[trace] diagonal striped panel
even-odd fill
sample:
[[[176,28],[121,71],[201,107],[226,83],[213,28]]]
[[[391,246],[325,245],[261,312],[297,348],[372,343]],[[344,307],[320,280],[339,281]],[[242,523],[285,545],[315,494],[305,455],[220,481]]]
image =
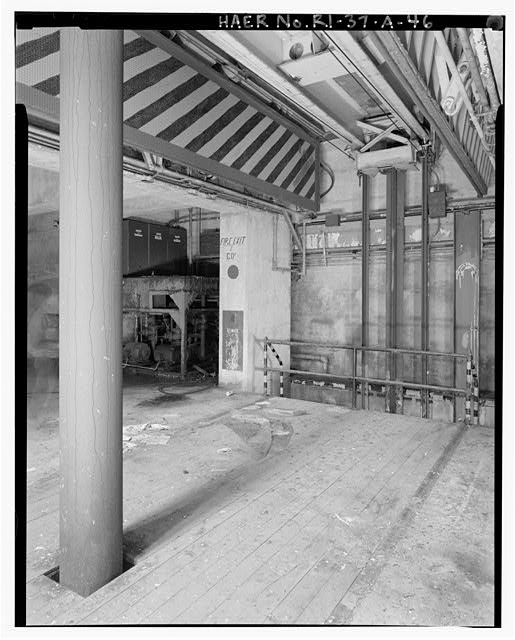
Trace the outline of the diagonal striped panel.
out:
[[[170,56],[169,49],[156,46],[152,41],[132,31],[124,31],[124,82],[123,87],[124,123],[146,135],[164,141],[191,153],[194,161],[190,164],[199,168],[220,166],[220,175],[234,177],[245,186],[261,186],[267,192],[266,185],[273,185],[273,195],[284,193],[289,201],[311,208],[318,207],[318,143],[307,135],[303,137],[296,125],[290,125],[285,117],[275,117],[266,106],[261,110],[255,99],[246,101],[240,90],[233,92],[226,79],[217,83],[217,74],[196,66],[178,52]],[[35,29],[17,32],[16,61],[16,78],[18,82],[55,97],[59,97],[59,29]]]

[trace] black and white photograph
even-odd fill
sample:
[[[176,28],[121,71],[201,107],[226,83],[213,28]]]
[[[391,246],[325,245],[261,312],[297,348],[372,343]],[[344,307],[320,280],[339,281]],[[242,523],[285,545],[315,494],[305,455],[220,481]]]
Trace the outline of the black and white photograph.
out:
[[[172,5],[84,9],[47,4],[3,10],[2,84],[11,93],[2,99],[2,128],[13,144],[3,150],[12,200],[4,202],[9,288],[2,296],[3,377],[15,405],[2,426],[3,491],[3,589],[11,595],[2,605],[3,624],[11,630],[83,627],[89,631],[194,626],[223,636],[225,627],[251,626],[267,633],[340,626],[342,635],[360,627],[415,635],[418,630],[513,631],[513,425],[510,419],[510,356],[506,353],[513,177],[513,117],[513,9],[505,5],[454,7],[428,4],[411,16],[385,6],[364,14],[355,3],[315,15],[315,5],[257,14],[258,6],[229,11],[222,5],[187,14],[193,7]]]

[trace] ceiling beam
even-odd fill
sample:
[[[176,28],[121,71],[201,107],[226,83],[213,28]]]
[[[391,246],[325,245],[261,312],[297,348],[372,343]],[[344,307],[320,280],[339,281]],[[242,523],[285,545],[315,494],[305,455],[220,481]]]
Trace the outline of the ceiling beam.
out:
[[[296,81],[301,86],[308,86],[320,82],[335,78],[347,74],[330,50],[326,50],[316,54],[308,54],[294,60],[289,60],[278,65],[281,70]]]
[[[388,127],[388,128],[384,130],[380,133],[374,138],[360,149],[360,154],[368,150],[374,146],[380,141],[384,138],[389,136],[397,125],[393,124]],[[406,139],[406,144],[408,141]]]
[[[271,66],[262,60],[229,32],[221,30],[214,31],[207,30],[201,32],[204,37],[240,63],[256,74],[263,80],[307,112],[322,124],[327,131],[347,141],[349,147],[354,146],[362,146],[363,142],[345,128],[343,124],[334,118],[311,98],[299,85],[291,80],[286,74]]]
[[[360,73],[362,81],[368,85],[369,89],[373,91],[380,105],[393,113],[399,129],[404,129],[409,134],[413,134],[423,140],[428,139],[428,135],[422,126],[402,101],[360,44],[356,41],[351,33],[346,31],[334,31],[326,34],[330,41],[336,46],[335,53],[340,57],[342,64],[349,69],[351,73]],[[372,35],[371,31],[368,35]]]
[[[450,70],[453,77],[457,83],[467,110],[471,121],[475,128],[480,139],[484,149],[488,156],[493,167],[495,168],[495,161],[493,155],[487,142],[482,128],[475,114],[469,97],[458,70],[456,64],[445,39],[442,32],[436,31],[434,33],[441,51]]]
[[[471,45],[468,32],[466,28],[457,28],[457,32],[467,60],[468,61],[471,74],[473,81],[480,99],[481,104],[485,112],[489,111],[490,107],[488,97],[482,81],[475,55]]]
[[[408,138],[392,133],[394,129],[394,125],[392,125],[385,130],[368,122],[361,121],[357,121],[356,124],[361,128],[372,132],[381,135],[382,138],[386,135],[393,140],[401,143],[406,144],[410,142]],[[378,141],[378,137],[373,140]],[[364,149],[359,150],[363,151]]]
[[[356,100],[334,79],[328,79],[326,83],[341,99],[355,111],[360,114],[364,114],[367,112],[360,103]]]
[[[432,96],[427,86],[421,78],[419,73],[399,38],[395,33],[378,32],[373,35],[380,45],[384,56],[389,65],[398,75],[410,97],[434,128],[440,138],[463,171],[479,195],[485,195],[487,191],[487,184],[477,168],[456,136],[442,110]]]

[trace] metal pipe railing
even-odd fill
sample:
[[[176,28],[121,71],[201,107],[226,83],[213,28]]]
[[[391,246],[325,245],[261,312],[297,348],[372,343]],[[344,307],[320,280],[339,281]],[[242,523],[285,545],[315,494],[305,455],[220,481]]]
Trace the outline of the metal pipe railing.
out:
[[[266,338],[269,344],[281,344],[291,346],[312,346],[320,348],[348,350],[369,351],[417,355],[426,355],[429,357],[449,357],[465,359],[469,356],[465,354],[446,352],[429,351],[406,348],[391,348],[379,346],[363,346],[323,343],[308,341],[293,341],[277,339],[272,339]]]
[[[264,362],[263,366],[264,382],[264,395],[267,396],[268,394],[268,387],[267,389],[268,382],[267,378],[268,374],[267,355],[267,339],[265,336],[264,345]]]
[[[270,349],[274,354],[280,366],[280,397],[284,394],[283,379],[284,373],[300,375],[312,375],[319,379],[352,381],[352,407],[356,408],[357,404],[358,382],[362,393],[369,384],[378,384],[386,387],[395,386],[405,389],[412,389],[419,390],[424,393],[432,392],[465,396],[466,423],[471,424],[471,399],[474,403],[473,412],[473,424],[479,424],[479,388],[477,382],[477,378],[473,373],[475,369],[471,355],[445,352],[430,351],[415,349],[348,345],[320,343],[309,341],[283,340],[274,340],[264,337],[264,391],[266,396],[268,392],[267,380],[269,369],[267,359],[267,350]],[[430,357],[445,357],[460,360],[466,360],[467,374],[467,384],[466,388],[447,387],[425,383],[421,384],[404,380],[395,380],[376,378],[358,374],[358,352],[372,352],[391,354],[405,354],[417,356],[422,356],[424,360]],[[352,351],[352,373],[345,375],[301,370],[283,367],[283,362],[274,348],[273,344],[292,346],[309,346],[321,349],[348,350]]]
[[[375,378],[363,376],[340,375],[334,374],[327,374],[309,371],[293,369],[283,369],[283,372],[301,375],[309,375],[326,378],[332,380],[343,380],[348,381],[352,379],[353,383],[358,381],[388,386],[402,386],[403,388],[424,389],[445,393],[454,393],[458,395],[465,395],[469,393],[468,389],[464,389],[427,384],[427,385],[399,380],[390,380],[379,378]]]
[[[270,341],[265,336],[264,343],[264,363],[266,371],[266,377],[268,373],[267,366],[267,347],[271,350],[278,362],[280,369],[280,382],[279,380],[280,388],[280,397],[284,397],[284,373],[283,364],[282,360]],[[267,396],[267,380],[265,377],[264,391]]]
[[[134,364],[127,361],[123,362],[122,364],[122,368],[124,368],[128,367],[142,369],[152,371],[157,371],[157,370],[160,365],[161,361],[160,360],[156,363],[155,367],[146,366]]]

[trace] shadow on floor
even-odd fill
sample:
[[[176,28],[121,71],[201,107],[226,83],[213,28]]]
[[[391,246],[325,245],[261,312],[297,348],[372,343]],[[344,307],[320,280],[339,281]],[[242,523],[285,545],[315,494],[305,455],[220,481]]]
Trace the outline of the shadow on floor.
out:
[[[249,471],[256,466],[250,462],[246,461],[223,476],[199,487],[192,489],[180,497],[165,504],[148,516],[132,525],[124,531],[124,550],[128,558],[134,561],[140,556],[155,546],[164,542],[171,537],[178,535],[193,515],[197,515],[200,524],[202,516],[218,506],[227,505],[229,497],[241,487],[238,481],[245,471]]]
[[[124,533],[124,550],[128,557],[133,561],[153,547],[164,542],[173,536],[177,536],[192,516],[196,514],[199,524],[204,516],[218,508],[227,507],[231,497],[244,486],[259,478],[260,472],[259,463],[265,459],[273,458],[288,447],[293,431],[291,426],[282,421],[274,421],[274,427],[266,450],[260,451],[259,457],[250,457],[220,477],[187,492],[181,496],[157,509],[150,515],[126,529]],[[246,431],[242,429],[238,435],[244,440],[248,435],[251,440],[255,430]],[[199,536],[203,531],[203,525],[200,526]]]

